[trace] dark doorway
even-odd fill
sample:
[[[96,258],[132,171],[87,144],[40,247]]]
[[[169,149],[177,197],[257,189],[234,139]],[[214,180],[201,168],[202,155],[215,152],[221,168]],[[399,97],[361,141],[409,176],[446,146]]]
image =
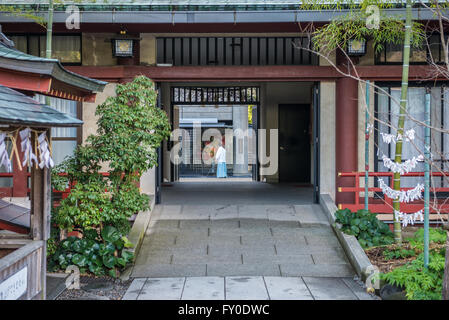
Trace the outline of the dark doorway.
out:
[[[281,104],[279,107],[279,182],[311,183],[311,157],[310,132],[309,128],[310,124],[310,105],[304,104]]]

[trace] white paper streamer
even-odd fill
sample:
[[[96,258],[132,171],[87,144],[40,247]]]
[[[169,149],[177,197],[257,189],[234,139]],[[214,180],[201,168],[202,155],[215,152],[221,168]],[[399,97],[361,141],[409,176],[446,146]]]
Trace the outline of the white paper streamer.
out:
[[[424,189],[424,185],[422,184],[418,184],[415,188],[405,191],[400,191],[391,189],[390,187],[385,184],[383,180],[379,178],[378,180],[379,182],[380,187],[385,195],[391,199],[398,199],[400,203],[405,202],[407,203],[415,200],[422,199],[422,193]]]
[[[40,157],[39,155],[40,163],[39,161],[39,166],[41,169],[45,167],[50,168],[54,166],[54,163],[51,157],[49,147],[46,138],[46,133],[44,132],[38,136],[38,146]]]
[[[36,156],[33,152],[33,148],[32,148],[30,139],[31,137],[31,131],[30,127],[25,129],[20,131],[19,133],[21,140],[21,149],[23,153],[24,151],[24,159],[22,165],[25,166],[29,163],[31,166],[33,161],[34,160],[38,164],[38,160]]]
[[[393,143],[395,143],[400,140],[403,140],[403,136],[400,134],[394,134],[380,133],[382,136],[383,142],[388,144]],[[404,135],[405,139],[407,142],[415,139],[415,133],[414,129],[410,129],[406,131]]]
[[[12,168],[10,160],[5,143],[6,135],[5,133],[0,133],[0,166],[4,166],[5,167],[7,172],[12,172]]]
[[[418,162],[420,162],[424,161],[424,156],[422,155],[417,156],[402,163],[398,163],[383,155],[382,158],[384,166],[389,169],[393,172],[403,174],[407,173],[413,170],[416,166]]]
[[[410,225],[414,225],[414,224],[418,219],[422,222],[423,220],[424,222],[423,211],[422,209],[417,212],[409,214],[394,210],[396,222],[402,220],[402,226],[405,227],[410,224]]]

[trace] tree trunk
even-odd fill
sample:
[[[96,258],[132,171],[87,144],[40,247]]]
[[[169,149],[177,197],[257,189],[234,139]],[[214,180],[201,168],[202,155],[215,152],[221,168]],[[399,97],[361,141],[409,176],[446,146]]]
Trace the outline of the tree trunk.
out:
[[[403,136],[407,102],[408,81],[410,50],[410,44],[412,24],[411,0],[407,0],[406,9],[406,17],[405,32],[403,56],[402,82],[401,91],[400,109],[397,130],[397,136]],[[399,199],[393,199],[393,206],[395,222],[394,223],[394,233],[395,241],[398,245],[402,242],[401,225],[396,213],[400,211],[400,204]],[[395,153],[395,162],[400,163],[402,162],[402,137],[401,139],[397,139]],[[394,180],[393,189],[399,191],[401,186],[400,180],[401,176],[400,173],[394,173]]]

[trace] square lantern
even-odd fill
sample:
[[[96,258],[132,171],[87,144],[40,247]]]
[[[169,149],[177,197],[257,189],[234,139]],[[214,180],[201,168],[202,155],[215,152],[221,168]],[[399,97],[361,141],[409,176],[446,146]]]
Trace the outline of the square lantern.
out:
[[[113,39],[113,55],[116,57],[132,57],[133,55],[133,39]]]
[[[361,56],[366,54],[366,40],[364,39],[358,40],[354,39],[350,39],[352,40],[349,40],[347,50],[348,55],[353,56]]]

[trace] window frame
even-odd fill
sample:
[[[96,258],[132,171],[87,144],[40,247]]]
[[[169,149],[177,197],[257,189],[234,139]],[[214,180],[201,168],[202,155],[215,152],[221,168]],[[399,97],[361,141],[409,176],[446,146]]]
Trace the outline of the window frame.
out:
[[[53,36],[63,36],[61,37],[70,36],[78,36],[80,40],[80,62],[64,62],[60,61],[62,65],[67,66],[81,66],[83,63],[83,52],[82,33],[53,33]],[[38,52],[41,52],[41,44],[40,37],[44,36],[45,38],[46,34],[40,33],[7,33],[6,36],[9,37],[17,36],[26,37],[27,47],[27,52],[24,53],[30,54],[30,37],[37,36],[39,37],[38,46]],[[58,60],[60,60],[59,57]]]
[[[449,81],[427,82],[422,82],[410,81],[408,88],[438,88],[441,90],[440,99],[441,109],[440,120],[442,125],[444,125],[444,88],[449,89]],[[391,94],[391,88],[396,87],[401,87],[401,81],[380,81],[375,83],[374,94],[374,116],[377,120],[379,116],[379,87],[383,88],[388,87],[388,93]],[[379,172],[379,165],[382,161],[378,154],[379,149],[378,145],[379,141],[379,122],[374,120],[374,172]],[[444,163],[449,164],[449,159],[446,160],[440,159],[438,160],[433,160],[440,163],[440,169],[444,172]],[[445,192],[437,192],[437,198],[443,197],[445,198],[449,196],[449,193]],[[441,131],[441,152],[444,153],[444,133]],[[374,196],[382,198],[382,192],[375,192]],[[391,97],[388,100],[388,108],[391,112]],[[390,148],[388,148],[388,156],[391,160],[392,157]],[[373,186],[378,187],[378,182],[375,178]],[[388,117],[388,121],[391,122],[391,114],[389,111]],[[401,159],[403,163],[406,159]],[[443,177],[441,177],[441,182],[443,182]],[[431,134],[431,142],[432,140],[432,132]],[[449,136],[445,138],[449,140]],[[389,127],[389,134],[391,128]]]
[[[397,62],[390,62],[386,61],[387,50],[385,48],[386,48],[386,44],[384,44],[384,49],[379,53],[374,55],[374,61],[375,65],[402,65],[403,61]],[[424,45],[426,53],[426,61],[424,62],[414,62],[410,61],[409,65],[425,65],[429,64],[430,53],[430,49],[426,42]],[[434,63],[439,64],[444,64],[444,61],[441,61],[441,53],[442,45],[441,41],[438,41],[439,49],[439,60]],[[436,34],[432,33],[427,35],[428,39],[433,36],[438,36],[438,40],[440,35],[438,33]],[[385,61],[380,61],[380,57],[383,55]],[[449,32],[447,35],[445,32],[444,36],[447,38],[449,37]],[[413,48],[410,49],[413,50]]]

